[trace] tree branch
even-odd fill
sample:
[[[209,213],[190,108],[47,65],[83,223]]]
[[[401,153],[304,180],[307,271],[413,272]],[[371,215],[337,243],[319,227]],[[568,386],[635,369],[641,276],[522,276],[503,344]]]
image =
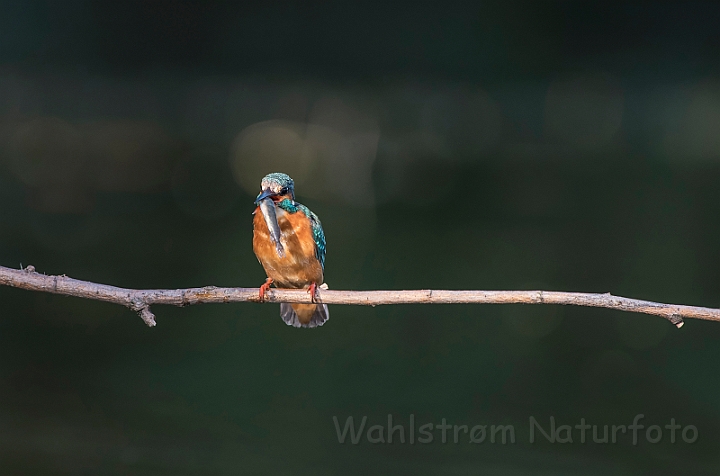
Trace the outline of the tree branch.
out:
[[[448,290],[350,291],[318,289],[317,301],[328,304],[370,305],[397,304],[552,304],[597,307],[662,316],[678,327],[683,326],[683,318],[693,318],[720,322],[720,309],[658,303],[615,296],[609,293],[601,294],[548,291],[472,291]],[[197,288],[166,290],[134,290],[77,280],[64,275],[56,276],[39,274],[32,265],[19,270],[0,266],[0,285],[121,304],[137,312],[149,327],[156,326],[155,317],[150,309],[150,305],[161,304],[183,306],[204,303],[259,302],[259,288],[221,288],[212,286]],[[271,289],[266,296],[265,302],[312,303],[311,297],[305,290]]]

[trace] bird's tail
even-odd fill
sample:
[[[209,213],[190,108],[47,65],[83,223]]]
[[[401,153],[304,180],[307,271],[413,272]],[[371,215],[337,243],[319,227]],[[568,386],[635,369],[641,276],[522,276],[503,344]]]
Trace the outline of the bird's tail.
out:
[[[327,305],[323,304],[297,304],[281,303],[281,316],[286,324],[295,327],[299,327],[310,328],[322,326],[329,318],[329,313]]]

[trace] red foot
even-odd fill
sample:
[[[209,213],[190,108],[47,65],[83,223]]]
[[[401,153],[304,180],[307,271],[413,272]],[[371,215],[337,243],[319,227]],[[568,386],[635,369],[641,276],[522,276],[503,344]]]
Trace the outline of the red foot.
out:
[[[270,290],[270,286],[273,282],[273,278],[267,278],[265,283],[260,286],[259,293],[259,298],[260,302],[264,302],[265,300],[266,293]]]
[[[307,292],[311,294],[311,301],[314,303],[318,302],[315,300],[318,298],[318,294],[317,289],[318,287],[314,281],[309,287]]]

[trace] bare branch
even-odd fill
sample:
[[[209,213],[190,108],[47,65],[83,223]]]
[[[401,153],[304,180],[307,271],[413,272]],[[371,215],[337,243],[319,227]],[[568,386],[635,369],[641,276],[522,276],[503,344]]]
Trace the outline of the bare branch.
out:
[[[683,326],[683,318],[703,319],[720,322],[720,309],[658,303],[615,296],[608,293],[602,294],[547,291],[400,290],[396,291],[347,291],[318,289],[318,301],[327,304],[374,305],[391,304],[548,304],[596,307],[662,316],[678,327]],[[183,306],[204,303],[259,302],[259,288],[221,288],[212,286],[197,288],[166,290],[134,290],[77,280],[64,275],[56,276],[40,274],[31,266],[18,270],[0,266],[0,285],[115,303],[123,305],[137,312],[149,327],[156,326],[155,317],[150,309],[150,305],[161,304]],[[304,290],[271,289],[266,296],[265,302],[312,303],[312,297]]]

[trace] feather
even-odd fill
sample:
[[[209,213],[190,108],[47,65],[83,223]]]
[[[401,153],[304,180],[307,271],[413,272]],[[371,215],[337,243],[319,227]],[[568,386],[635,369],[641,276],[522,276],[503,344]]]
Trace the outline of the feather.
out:
[[[284,322],[289,326],[307,328],[312,328],[322,326],[329,318],[329,313],[327,305],[323,304],[312,305],[281,303],[281,316]]]
[[[316,247],[316,257],[324,269],[326,250],[326,242],[324,233],[321,222],[316,214],[312,212],[309,208],[299,203],[286,199],[277,204],[278,206],[287,212],[294,214],[298,211],[302,212],[311,222],[313,237]]]

